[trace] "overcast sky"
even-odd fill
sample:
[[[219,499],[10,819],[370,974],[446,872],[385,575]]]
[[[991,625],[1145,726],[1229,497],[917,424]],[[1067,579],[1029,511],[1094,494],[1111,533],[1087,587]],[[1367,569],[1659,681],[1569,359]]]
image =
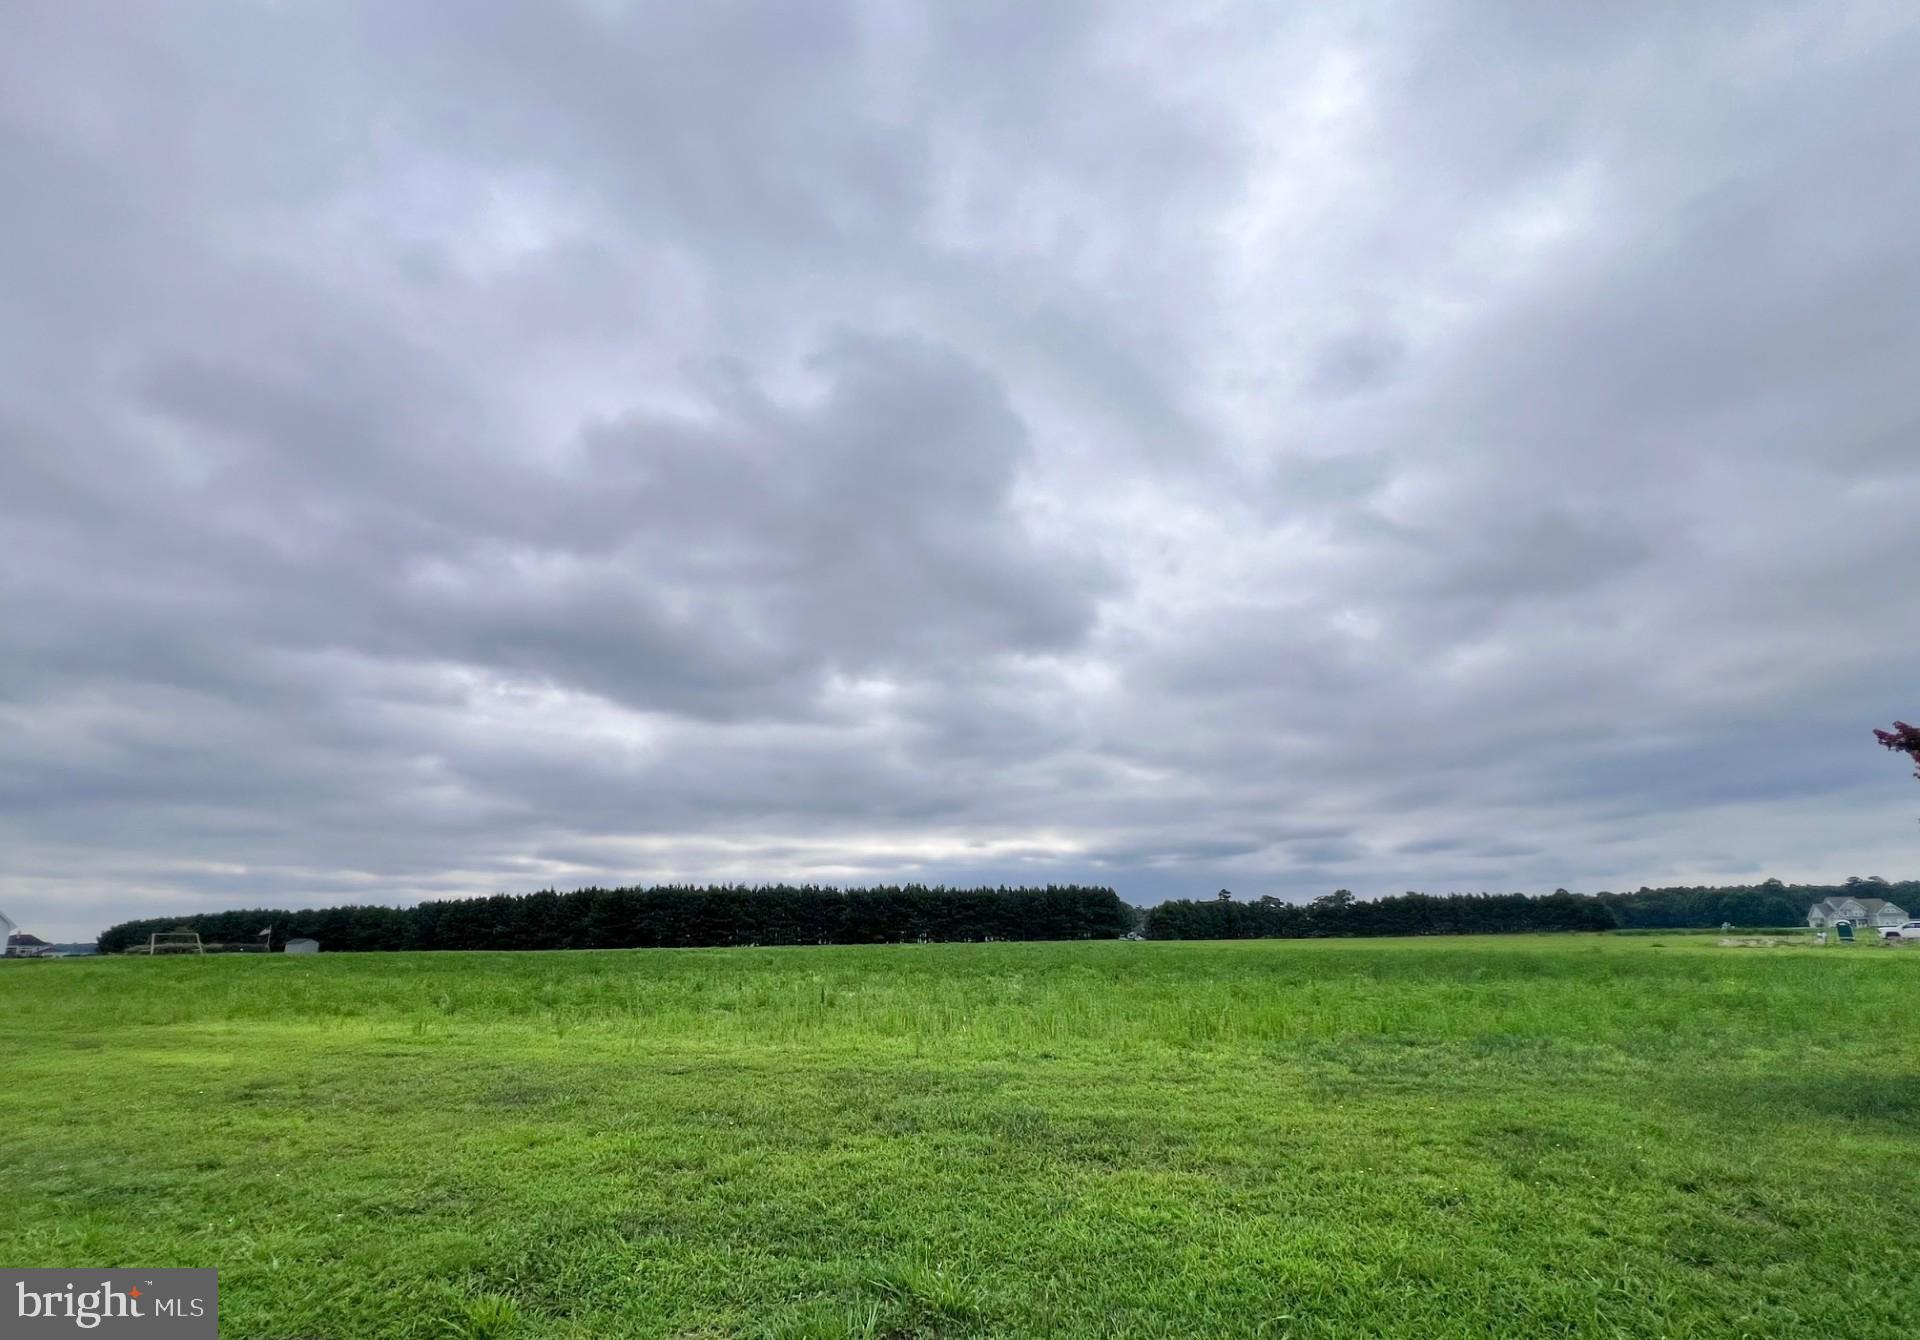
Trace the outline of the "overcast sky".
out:
[[[1518,889],[1920,874],[1920,790],[1869,730],[1920,711],[1920,38],[1913,4],[1047,4],[203,3],[11,0],[0,29],[0,908],[50,939],[86,935],[129,915],[673,880],[1097,881],[1130,897]]]

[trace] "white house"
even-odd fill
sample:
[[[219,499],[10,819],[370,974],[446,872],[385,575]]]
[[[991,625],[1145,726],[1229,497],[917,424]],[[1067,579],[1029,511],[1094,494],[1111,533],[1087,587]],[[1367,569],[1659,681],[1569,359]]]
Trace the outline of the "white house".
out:
[[[1842,896],[1821,901],[1810,908],[1807,920],[1809,927],[1826,928],[1843,919],[1855,927],[1885,927],[1898,926],[1908,919],[1908,913],[1902,908],[1883,899],[1864,897]]]
[[[308,938],[296,938],[288,940],[285,944],[284,952],[288,954],[311,954],[319,952],[320,947],[318,941]]]
[[[17,924],[0,912],[0,956],[11,958],[48,957],[55,955],[54,947],[35,935],[19,931]]]

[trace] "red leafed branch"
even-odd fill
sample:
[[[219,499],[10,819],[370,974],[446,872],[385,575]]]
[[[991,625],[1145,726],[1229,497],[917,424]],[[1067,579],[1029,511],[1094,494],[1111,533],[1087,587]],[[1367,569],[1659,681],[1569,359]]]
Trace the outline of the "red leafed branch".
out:
[[[1920,766],[1920,728],[1901,721],[1895,721],[1891,731],[1874,730],[1877,739],[1886,749],[1907,754]],[[1920,779],[1920,767],[1916,767],[1915,777]]]

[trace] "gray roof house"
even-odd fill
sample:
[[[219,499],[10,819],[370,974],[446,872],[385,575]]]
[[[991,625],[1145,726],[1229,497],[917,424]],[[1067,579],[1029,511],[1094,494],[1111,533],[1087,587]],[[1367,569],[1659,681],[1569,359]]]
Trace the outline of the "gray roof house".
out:
[[[1909,918],[1905,909],[1883,899],[1864,897],[1841,896],[1824,900],[1813,905],[1809,910],[1807,922],[1810,927],[1825,928],[1843,919],[1856,927],[1881,927],[1898,926]]]

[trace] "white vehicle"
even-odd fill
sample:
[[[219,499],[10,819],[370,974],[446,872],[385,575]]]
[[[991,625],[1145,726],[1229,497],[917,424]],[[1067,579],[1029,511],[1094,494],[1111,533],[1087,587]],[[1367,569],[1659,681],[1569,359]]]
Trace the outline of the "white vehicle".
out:
[[[1880,932],[1882,939],[1887,942],[1920,941],[1920,920],[1909,920],[1897,926],[1883,927]]]

